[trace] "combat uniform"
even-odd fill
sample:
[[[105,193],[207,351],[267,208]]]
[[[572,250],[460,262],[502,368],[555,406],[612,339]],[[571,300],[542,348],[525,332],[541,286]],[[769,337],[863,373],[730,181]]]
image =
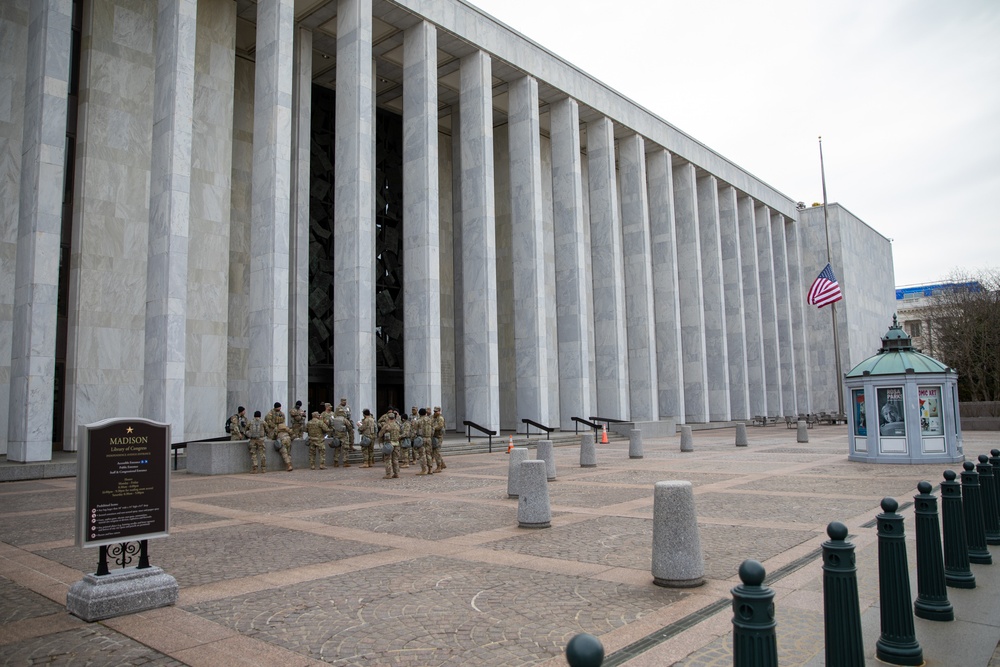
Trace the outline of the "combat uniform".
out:
[[[353,450],[355,444],[354,429],[354,424],[352,420],[350,407],[347,405],[346,398],[342,398],[340,403],[334,410],[334,417],[344,417],[347,439],[346,445],[351,449],[347,451]]]
[[[396,421],[394,414],[387,419],[386,423],[380,430],[378,436],[379,443],[383,445],[388,442],[391,446],[391,453],[384,454],[384,459],[386,473],[383,479],[398,478],[399,468],[399,446],[400,428]]]
[[[430,416],[425,411],[424,414],[419,416],[416,425],[416,430],[421,438],[421,446],[416,449],[417,457],[421,467],[421,472],[417,475],[428,475],[432,474],[432,449],[431,440],[433,432],[433,427]]]
[[[447,467],[444,462],[440,452],[446,424],[443,416],[442,416],[440,407],[435,407],[433,416],[431,420],[433,428],[432,445],[432,458],[436,465],[434,472],[440,472]]]
[[[277,427],[276,438],[280,446],[279,452],[288,472],[293,470],[290,456],[290,448],[292,440],[290,432],[285,424],[282,424]]]
[[[307,414],[305,410],[296,407],[289,410],[290,434],[293,440],[302,438],[303,431],[307,418]]]
[[[272,440],[277,439],[277,427],[286,423],[286,418],[279,405],[268,412],[264,419],[267,437]]]
[[[246,440],[247,420],[245,416],[238,413],[230,417],[230,425],[231,441]]]
[[[409,456],[412,449],[413,424],[405,415],[401,415],[401,419],[399,423],[400,433],[400,445],[399,468],[409,468]]]
[[[260,417],[256,417],[247,424],[247,436],[249,440],[249,450],[251,458],[252,469],[252,473],[257,473],[258,469],[258,456],[260,460],[260,473],[266,473],[266,452],[263,441],[266,434],[265,425],[264,421]]]
[[[325,469],[325,454],[324,434],[329,433],[331,428],[320,418],[319,412],[313,412],[311,420],[307,423],[306,427],[309,439],[309,461],[310,469],[314,470],[316,466],[316,459],[319,458],[319,466],[320,470]]]
[[[364,446],[364,440],[362,440],[362,451],[364,462],[363,467],[371,468],[374,463],[374,455],[373,450],[376,431],[374,418],[368,413],[359,424],[359,433],[362,437],[367,436],[368,440],[368,444]]]
[[[333,467],[339,467],[342,463],[343,468],[350,467],[349,461],[349,457],[351,450],[348,433],[353,434],[353,424],[341,416],[336,416],[336,410],[330,423],[333,430],[332,439],[332,445],[334,448]]]

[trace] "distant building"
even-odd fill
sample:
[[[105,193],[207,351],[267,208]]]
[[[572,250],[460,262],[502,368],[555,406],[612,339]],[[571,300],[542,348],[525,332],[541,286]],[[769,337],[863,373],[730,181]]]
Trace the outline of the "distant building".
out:
[[[977,291],[982,288],[977,281],[959,283],[953,282],[931,283],[897,287],[895,291],[896,311],[903,328],[911,338],[913,347],[932,357],[937,357],[940,352],[936,343],[934,316],[932,310],[935,297],[945,291],[960,290]]]

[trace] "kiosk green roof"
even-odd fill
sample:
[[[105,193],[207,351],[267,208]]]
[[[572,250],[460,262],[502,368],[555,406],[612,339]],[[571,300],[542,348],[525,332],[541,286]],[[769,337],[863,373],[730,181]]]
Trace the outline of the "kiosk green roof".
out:
[[[846,377],[860,377],[866,375],[901,375],[910,372],[918,374],[941,373],[954,372],[948,366],[933,358],[923,354],[913,348],[911,339],[897,322],[897,318],[894,314],[893,323],[882,340],[882,348],[873,356],[859,363],[847,373]]]

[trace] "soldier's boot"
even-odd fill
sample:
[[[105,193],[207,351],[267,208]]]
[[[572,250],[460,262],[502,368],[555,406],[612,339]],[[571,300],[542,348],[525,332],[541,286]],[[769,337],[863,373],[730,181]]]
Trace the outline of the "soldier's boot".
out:
[[[424,476],[429,474],[426,468],[422,468],[420,472],[416,473],[417,476]]]
[[[256,474],[258,471],[257,466],[252,466],[251,474]]]
[[[344,468],[349,467],[350,467],[350,463],[349,462],[345,460],[344,464],[343,465]]]
[[[399,478],[399,475],[398,474],[394,474],[393,473],[392,478],[396,479],[394,478]]]
[[[383,479],[391,479],[393,476],[391,474],[388,474],[384,475]]]
[[[441,470],[446,469],[447,467],[447,465],[442,461],[439,466]]]
[[[288,464],[286,468],[286,471],[293,471],[293,468],[291,464]]]
[[[335,468],[340,467],[339,464],[339,462],[335,460],[333,464],[334,469]]]

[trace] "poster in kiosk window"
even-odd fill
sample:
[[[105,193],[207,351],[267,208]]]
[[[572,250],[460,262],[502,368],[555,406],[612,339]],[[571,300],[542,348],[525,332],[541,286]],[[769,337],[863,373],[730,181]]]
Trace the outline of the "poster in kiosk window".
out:
[[[883,387],[877,389],[877,399],[879,414],[879,435],[884,436],[906,436],[906,430],[904,418],[903,387]]]
[[[170,425],[133,417],[133,419],[109,419],[79,427],[79,473],[77,477],[77,513],[76,546],[91,547],[162,537],[169,535]]]

